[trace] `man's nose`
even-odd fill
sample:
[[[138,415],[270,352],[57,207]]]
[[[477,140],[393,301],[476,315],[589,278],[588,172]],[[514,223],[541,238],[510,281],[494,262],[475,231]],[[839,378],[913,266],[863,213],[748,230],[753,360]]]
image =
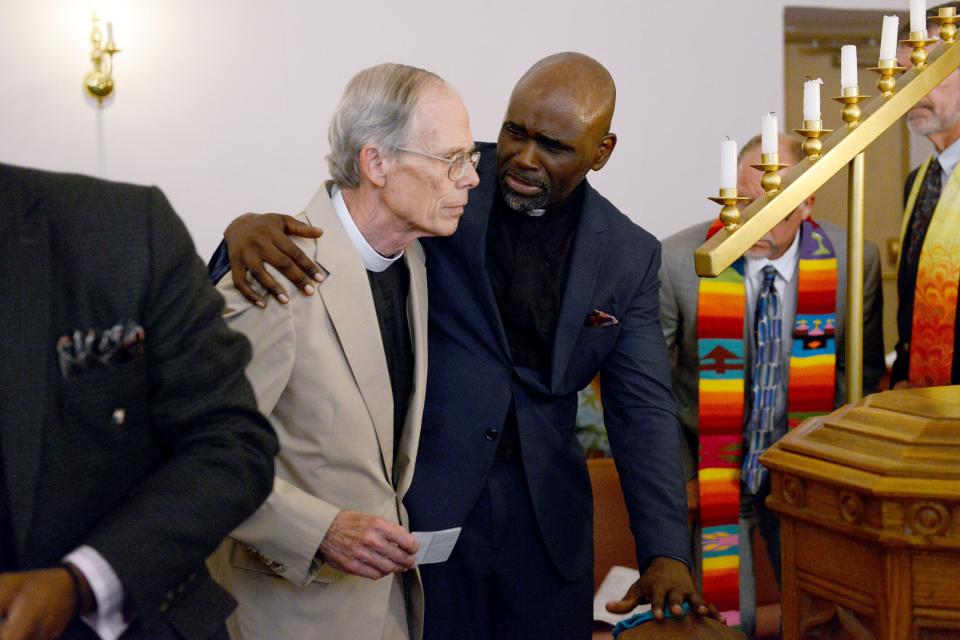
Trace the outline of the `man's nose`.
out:
[[[539,166],[537,161],[536,144],[534,141],[525,141],[513,158],[514,163],[524,169],[536,170]]]
[[[456,187],[463,189],[472,189],[479,185],[479,176],[475,168],[472,163],[467,163],[467,166],[463,176],[458,181]]]

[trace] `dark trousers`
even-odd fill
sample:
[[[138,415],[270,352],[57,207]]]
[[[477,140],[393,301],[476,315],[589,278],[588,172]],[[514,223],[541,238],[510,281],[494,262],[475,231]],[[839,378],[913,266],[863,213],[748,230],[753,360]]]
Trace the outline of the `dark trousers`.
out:
[[[539,638],[582,640],[591,638],[593,582],[592,574],[576,581],[565,580],[556,569],[544,546],[534,514],[520,456],[516,453],[508,459],[494,462],[481,496],[465,522],[455,548],[448,562],[421,566],[425,596],[425,640],[534,640]]]

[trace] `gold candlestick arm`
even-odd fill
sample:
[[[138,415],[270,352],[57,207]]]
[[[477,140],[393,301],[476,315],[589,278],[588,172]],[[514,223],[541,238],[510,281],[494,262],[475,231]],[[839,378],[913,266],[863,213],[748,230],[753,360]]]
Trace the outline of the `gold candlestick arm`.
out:
[[[906,71],[906,68],[899,66],[896,60],[880,60],[877,67],[873,67],[868,70],[876,73],[880,76],[877,82],[877,87],[883,97],[888,97],[893,95],[896,85],[896,77]]]
[[[844,105],[841,114],[842,119],[847,123],[848,128],[853,128],[859,125],[862,116],[862,112],[859,103],[869,99],[872,96],[860,95],[858,87],[843,87],[841,96],[834,97],[831,99]]]
[[[928,54],[925,48],[938,42],[938,38],[929,38],[925,31],[921,32],[915,32],[911,31],[908,39],[902,40],[899,43],[912,47],[910,59],[914,69],[921,70],[927,66]]]
[[[806,158],[812,162],[818,159],[822,150],[823,142],[820,138],[825,135],[833,132],[833,130],[822,128],[822,120],[804,120],[802,129],[794,129],[794,132],[804,137],[804,141],[802,147]]]
[[[929,17],[929,20],[940,24],[939,37],[947,44],[953,44],[956,42],[957,30],[956,23],[960,20],[960,16],[957,15],[956,7],[940,7],[938,10],[938,15]]]
[[[709,197],[708,199],[718,204],[723,205],[720,215],[720,219],[726,230],[733,230],[740,224],[740,213],[738,205],[745,202],[748,202],[751,198],[738,196],[737,188],[721,188],[719,191],[719,197]]]
[[[761,163],[750,166],[753,168],[765,172],[761,179],[761,185],[767,195],[770,196],[778,192],[781,182],[781,178],[779,171],[791,165],[779,163],[778,153],[766,154],[761,153]]]

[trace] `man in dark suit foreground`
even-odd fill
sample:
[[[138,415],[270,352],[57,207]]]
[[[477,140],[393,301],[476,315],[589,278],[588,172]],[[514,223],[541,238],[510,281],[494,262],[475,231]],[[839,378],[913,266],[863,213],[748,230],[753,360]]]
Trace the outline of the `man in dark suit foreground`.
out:
[[[159,190],[0,165],[0,340],[0,618],[0,638],[172,638],[203,639],[226,636],[224,622],[236,603],[208,577],[203,561],[225,535],[255,510],[271,489],[277,441],[271,427],[259,413],[242,369],[251,355],[246,339],[227,329],[220,317],[222,300],[211,287],[185,228]]]
[[[605,416],[630,515],[642,577],[616,609],[627,611],[648,600],[660,618],[665,605],[677,611],[686,599],[701,616],[711,611],[695,588],[691,576],[678,426],[665,346],[658,319],[659,243],[602,197],[583,178],[606,165],[617,139],[610,129],[615,100],[614,82],[603,65],[582,54],[564,53],[541,60],[524,75],[512,93],[497,145],[481,145],[480,186],[472,192],[458,231],[450,237],[425,239],[430,309],[428,383],[417,468],[405,502],[415,529],[464,528],[448,562],[422,567],[426,606],[425,638],[581,638],[590,636],[593,562],[591,491],[583,452],[573,433],[578,391],[601,371]],[[244,282],[245,265],[263,273],[260,257],[239,258],[279,244],[291,256],[285,269],[275,250],[265,252],[293,282],[307,283],[315,271],[279,230],[296,226],[280,217],[247,217],[237,222],[227,235],[239,288]],[[293,263],[306,266],[307,273],[288,268]],[[268,289],[277,289],[275,281],[260,279]]]

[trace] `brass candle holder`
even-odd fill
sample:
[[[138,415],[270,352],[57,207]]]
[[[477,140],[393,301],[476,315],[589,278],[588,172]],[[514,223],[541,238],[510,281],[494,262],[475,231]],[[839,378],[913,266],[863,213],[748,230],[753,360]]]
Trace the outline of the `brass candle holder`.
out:
[[[804,120],[802,129],[794,129],[794,132],[804,137],[804,141],[802,147],[805,155],[811,162],[818,159],[822,150],[823,143],[820,138],[826,134],[832,133],[832,130],[822,128],[822,120]]]
[[[918,32],[911,31],[908,39],[902,40],[899,42],[909,46],[913,49],[910,55],[910,60],[914,68],[919,70],[925,68],[928,55],[926,51],[926,47],[938,42],[938,38],[928,38],[926,31]]]
[[[114,86],[114,81],[112,76],[113,56],[121,51],[115,45],[112,35],[112,25],[108,23],[109,36],[106,43],[103,42],[103,37],[100,29],[98,16],[94,13],[92,17],[92,28],[90,40],[92,47],[90,57],[93,67],[84,78],[84,89],[102,105],[104,100],[112,93]]]
[[[863,101],[868,100],[871,96],[859,95],[859,87],[843,87],[841,96],[831,98],[844,105],[842,111],[842,118],[849,128],[854,128],[859,124],[862,112],[859,103]]]
[[[957,15],[956,7],[941,7],[938,11],[938,15],[929,17],[929,20],[940,24],[939,37],[945,44],[953,44],[956,42],[957,32],[956,22],[960,21],[960,16]]]
[[[877,83],[877,87],[883,97],[887,98],[893,95],[896,85],[896,77],[906,71],[906,68],[899,66],[896,60],[880,60],[877,67],[873,67],[868,69],[880,75]]]
[[[740,225],[740,212],[737,205],[741,203],[748,202],[751,198],[738,196],[737,188],[720,188],[719,193],[719,197],[708,197],[711,201],[723,205],[719,218],[729,232],[735,229]]]
[[[761,163],[750,166],[753,168],[765,172],[761,179],[761,185],[767,195],[769,196],[773,195],[779,191],[781,181],[781,177],[778,172],[782,169],[789,167],[791,165],[779,163],[778,153],[765,154],[761,153]]]

